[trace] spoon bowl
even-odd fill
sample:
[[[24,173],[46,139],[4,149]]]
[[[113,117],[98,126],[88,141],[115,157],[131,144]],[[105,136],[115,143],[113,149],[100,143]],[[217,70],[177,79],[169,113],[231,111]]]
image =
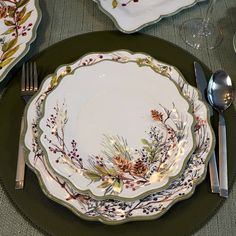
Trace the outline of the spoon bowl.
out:
[[[222,112],[228,108],[231,105],[233,101],[233,87],[232,82],[229,76],[226,72],[222,70],[217,70],[212,76],[209,82],[208,87],[207,93],[209,102],[218,112]]]
[[[225,71],[219,70],[212,75],[208,85],[207,91],[207,95],[210,105],[218,111],[219,115],[218,138],[219,136],[219,158],[220,192],[221,197],[228,197],[228,185],[227,162],[227,150],[226,131],[225,118],[224,120],[223,112],[231,105],[233,101],[234,93],[232,82],[229,76]]]

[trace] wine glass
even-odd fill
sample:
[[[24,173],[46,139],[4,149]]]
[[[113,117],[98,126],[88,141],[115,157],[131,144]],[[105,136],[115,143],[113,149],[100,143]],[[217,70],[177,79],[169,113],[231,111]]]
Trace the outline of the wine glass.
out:
[[[216,0],[210,0],[210,3],[208,7],[207,12],[204,18],[198,18],[189,20],[183,23],[180,28],[180,35],[183,40],[184,41],[190,46],[196,49],[206,48],[213,49],[220,44],[223,38],[223,36],[221,30],[215,25],[211,22],[210,22],[212,14]]]
[[[233,39],[233,44],[234,50],[236,53],[236,34],[235,32]]]

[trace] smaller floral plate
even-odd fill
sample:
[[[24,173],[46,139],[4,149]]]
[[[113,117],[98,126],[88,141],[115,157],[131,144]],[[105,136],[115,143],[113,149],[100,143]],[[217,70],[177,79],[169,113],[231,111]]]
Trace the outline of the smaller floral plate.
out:
[[[176,14],[182,10],[192,6],[199,2],[205,0],[92,0],[97,2],[99,8],[107,15],[112,19],[116,26],[119,30],[125,33],[132,33],[138,31],[144,27],[148,25],[153,24],[159,21],[164,17],[170,16]]]
[[[29,49],[31,43],[35,40],[36,36],[36,31],[38,27],[39,23],[41,19],[41,13],[38,0],[0,0],[0,83],[5,78],[7,74],[13,67],[21,59],[25,56]]]
[[[126,202],[115,200],[106,200],[98,201],[86,195],[82,195],[62,178],[56,175],[54,171],[49,167],[42,149],[39,143],[39,128],[38,123],[42,115],[44,101],[53,89],[57,86],[57,82],[65,75],[82,66],[88,66],[104,59],[125,60],[130,59],[130,54],[125,51],[117,51],[103,54],[99,53],[92,53],[84,56],[74,63],[69,65],[58,68],[54,75],[48,76],[44,81],[39,91],[28,104],[24,114],[26,125],[24,141],[27,148],[26,164],[36,173],[39,180],[40,185],[45,195],[54,201],[68,208],[81,218],[88,220],[97,220],[107,224],[119,224],[131,221],[156,219],[161,216],[177,202],[190,197],[193,193],[196,186],[203,181],[206,175],[208,161],[214,147],[214,135],[209,122],[209,118],[206,105],[200,99],[200,93],[186,82],[177,69],[173,67],[170,72],[171,78],[181,88],[181,92],[190,103],[196,119],[196,123],[194,129],[194,133],[196,140],[196,148],[189,161],[182,175],[178,178],[165,190],[134,201]],[[153,59],[152,63],[155,65],[169,66]],[[142,54],[142,58],[150,59],[147,55]],[[141,54],[137,54],[136,60],[140,58]]]
[[[195,147],[193,132],[194,120],[189,104],[180,92],[178,87],[169,77],[168,71],[172,68],[162,68],[148,65],[142,60],[129,60],[125,62],[110,60],[105,60],[93,65],[79,68],[72,74],[66,76],[61,80],[56,89],[48,95],[44,105],[44,114],[40,122],[40,127],[42,131],[41,142],[47,156],[48,163],[54,171],[72,183],[81,193],[88,194],[98,199],[111,199],[133,200],[164,189],[177,177],[181,174],[187,162]]]

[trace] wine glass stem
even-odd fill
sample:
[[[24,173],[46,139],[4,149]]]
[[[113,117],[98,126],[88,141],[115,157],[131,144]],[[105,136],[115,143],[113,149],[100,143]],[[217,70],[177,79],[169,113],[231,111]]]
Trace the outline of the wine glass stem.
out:
[[[207,27],[209,23],[210,19],[211,18],[214,7],[215,4],[217,0],[210,0],[210,2],[205,16],[203,20],[204,26],[205,27]]]

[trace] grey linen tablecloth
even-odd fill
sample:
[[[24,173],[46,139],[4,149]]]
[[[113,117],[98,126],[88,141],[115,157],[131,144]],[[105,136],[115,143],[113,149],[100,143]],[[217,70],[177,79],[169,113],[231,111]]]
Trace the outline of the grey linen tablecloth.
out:
[[[221,68],[227,71],[236,85],[236,69],[234,70],[236,63],[236,55],[233,49],[232,41],[233,35],[236,31],[236,0],[219,0],[215,9],[213,19],[223,30],[224,38],[223,42],[216,50],[205,50],[197,51],[188,47],[182,42],[178,33],[179,24],[191,18],[203,16],[206,11],[208,5],[208,1],[199,4],[189,9],[185,10],[174,16],[162,20],[158,23],[145,28],[141,32],[159,37],[167,40],[185,49],[200,59],[213,71]],[[91,0],[40,0],[43,17],[36,41],[27,58],[55,43],[66,38],[79,34],[93,31],[108,30],[116,29],[109,18],[99,11],[96,4]],[[201,229],[193,235],[198,236],[202,235],[227,236],[236,235],[236,182],[227,201],[214,217]],[[42,235],[39,231],[30,225],[16,210],[9,201],[0,185],[0,236],[31,235],[35,236]]]

